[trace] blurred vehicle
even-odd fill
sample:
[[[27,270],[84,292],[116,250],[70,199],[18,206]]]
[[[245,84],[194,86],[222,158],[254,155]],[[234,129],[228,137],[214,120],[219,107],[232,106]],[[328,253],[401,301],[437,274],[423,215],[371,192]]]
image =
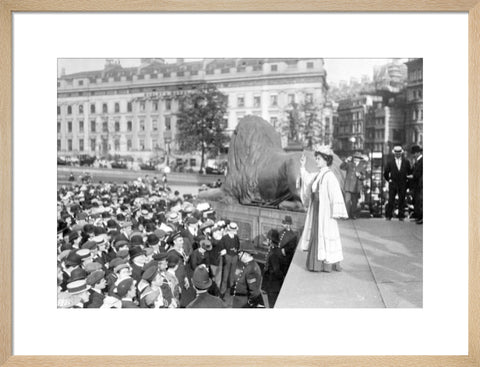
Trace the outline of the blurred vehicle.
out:
[[[143,170],[156,170],[156,165],[152,162],[145,162],[147,163],[140,164],[140,169]]]
[[[61,157],[57,156],[57,165],[66,165],[68,164],[65,158],[63,157]]]
[[[126,169],[127,167],[127,163],[124,161],[112,161],[111,164],[111,168],[122,169]]]
[[[225,172],[225,162],[220,162],[216,160],[210,159],[208,159],[206,165],[205,172],[208,174],[214,174],[223,175]]]
[[[80,155],[79,158],[79,165],[82,166],[91,166],[95,162],[96,158],[95,156],[84,155]]]

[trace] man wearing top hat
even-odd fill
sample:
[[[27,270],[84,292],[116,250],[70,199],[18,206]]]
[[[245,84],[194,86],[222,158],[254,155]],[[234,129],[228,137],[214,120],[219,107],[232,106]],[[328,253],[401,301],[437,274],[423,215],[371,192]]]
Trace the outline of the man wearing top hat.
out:
[[[398,219],[403,222],[405,214],[405,199],[407,187],[407,177],[411,172],[411,167],[409,162],[403,155],[404,151],[401,146],[395,146],[393,150],[394,157],[387,162],[384,171],[384,177],[388,184],[389,196],[386,208],[386,219],[390,221],[393,216],[393,213],[395,205],[395,199],[398,194]]]
[[[361,152],[357,152],[352,156],[348,157],[340,166],[340,169],[345,170],[346,174],[344,182],[344,191],[346,208],[350,219],[355,219],[357,214],[357,206],[358,200],[363,188],[363,181],[366,176],[366,169]]]

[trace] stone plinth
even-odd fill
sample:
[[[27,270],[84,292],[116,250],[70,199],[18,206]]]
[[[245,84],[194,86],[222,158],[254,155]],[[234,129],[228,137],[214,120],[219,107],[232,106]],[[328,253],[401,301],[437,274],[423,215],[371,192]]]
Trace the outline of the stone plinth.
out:
[[[255,259],[259,262],[265,262],[265,260],[268,249],[265,244],[267,232],[271,229],[281,230],[282,225],[282,221],[286,215],[291,215],[293,223],[292,229],[301,234],[304,225],[306,213],[289,211],[237,204],[229,205],[217,202],[211,202],[211,206],[215,209],[218,218],[226,218],[238,224],[239,229],[238,233],[241,243],[242,248],[247,249],[254,252]]]

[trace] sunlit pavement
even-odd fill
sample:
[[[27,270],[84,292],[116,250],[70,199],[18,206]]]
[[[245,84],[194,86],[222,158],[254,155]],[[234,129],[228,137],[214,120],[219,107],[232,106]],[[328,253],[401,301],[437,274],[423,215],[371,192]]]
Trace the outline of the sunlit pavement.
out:
[[[413,222],[393,220],[375,219],[340,220],[339,224],[344,254],[343,272],[320,273],[308,272],[305,267],[307,252],[297,250],[277,301],[274,308],[421,308],[423,299],[423,226]]]

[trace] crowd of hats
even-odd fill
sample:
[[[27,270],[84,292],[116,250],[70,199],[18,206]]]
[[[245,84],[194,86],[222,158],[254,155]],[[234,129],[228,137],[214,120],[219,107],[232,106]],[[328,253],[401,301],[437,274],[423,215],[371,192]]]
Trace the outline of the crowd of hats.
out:
[[[175,267],[180,260],[177,256],[171,256],[169,250],[176,239],[182,236],[182,231],[188,226],[197,226],[199,233],[212,233],[238,229],[237,225],[224,218],[217,220],[216,215],[210,204],[206,202],[198,202],[195,197],[188,195],[181,196],[153,180],[139,179],[131,182],[121,184],[105,183],[64,186],[57,190],[57,269],[58,307],[64,308],[83,307],[122,308],[122,299],[127,297],[142,307],[151,307],[158,300],[161,290],[149,286],[159,272],[159,264],[166,261],[167,267]],[[193,272],[191,279],[194,286],[201,290],[210,287],[211,281],[207,269],[200,267]],[[199,237],[198,246],[209,252],[212,248],[212,242],[207,238]],[[102,302],[92,306],[92,288],[101,296]],[[141,266],[139,273],[134,275],[136,259]],[[171,302],[169,306],[178,307],[179,302]]]

